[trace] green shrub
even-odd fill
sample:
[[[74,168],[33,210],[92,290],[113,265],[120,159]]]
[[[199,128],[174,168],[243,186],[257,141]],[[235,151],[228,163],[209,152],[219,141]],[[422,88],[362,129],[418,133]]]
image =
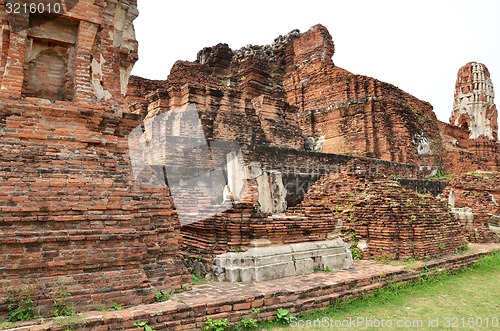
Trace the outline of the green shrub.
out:
[[[8,306],[8,321],[11,322],[26,321],[31,320],[35,318],[35,306],[34,301],[32,298],[33,292],[33,288],[29,286],[25,286],[21,291],[15,291],[11,289],[8,292],[8,300],[11,302]]]
[[[243,318],[241,321],[242,326],[247,330],[251,330],[256,329],[258,325],[257,324],[256,320],[252,318],[250,318],[246,317],[248,318]]]
[[[171,290],[170,292],[163,291],[159,291],[155,293],[154,298],[155,296],[155,301],[159,302],[163,302],[168,301],[175,292],[175,290]]]
[[[275,319],[276,322],[282,324],[290,324],[291,316],[289,310],[288,310],[280,308],[277,311],[277,313]]]
[[[136,326],[136,328],[144,328],[144,331],[157,331],[150,326],[149,325],[147,321],[138,321],[134,323],[134,326]]]
[[[202,330],[205,331],[222,331],[226,330],[229,326],[229,324],[228,319],[212,320],[211,318],[207,318],[206,324],[205,325]]]
[[[64,316],[72,316],[76,314],[74,307],[68,300],[71,294],[68,290],[66,285],[63,281],[59,281],[59,287],[54,290],[53,295],[54,309],[55,307],[54,315],[55,317]]]

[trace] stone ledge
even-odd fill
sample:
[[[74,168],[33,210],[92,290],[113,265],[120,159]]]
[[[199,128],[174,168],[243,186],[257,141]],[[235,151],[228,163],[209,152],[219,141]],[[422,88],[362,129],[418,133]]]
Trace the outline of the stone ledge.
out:
[[[500,244],[488,244],[484,245],[470,244],[476,252],[462,255],[453,255],[429,261],[425,266],[406,271],[402,268],[369,261],[355,261],[353,268],[332,273],[317,273],[258,283],[222,283],[212,282],[195,287],[192,291],[175,294],[169,302],[136,306],[118,311],[91,312],[78,315],[77,323],[71,326],[72,330],[121,330],[130,331],[137,330],[133,325],[134,321],[145,320],[156,330],[200,330],[208,316],[214,319],[228,318],[232,324],[250,315],[253,308],[260,308],[259,320],[272,319],[278,307],[289,309],[292,314],[324,308],[336,300],[351,295],[371,292],[388,284],[387,283],[412,281],[418,278],[423,270],[436,270],[441,271],[461,269],[474,263],[481,257],[491,252],[500,250]],[[6,330],[15,331],[63,331],[68,327],[63,317],[44,321],[35,321],[17,324]]]
[[[245,252],[231,252],[216,256],[214,260],[214,265],[212,268],[215,278],[220,281],[226,280],[232,282],[240,281],[247,282],[253,281],[258,282],[286,277],[310,274],[319,269],[329,268],[333,270],[349,269],[353,264],[351,252],[348,245],[340,238],[334,240],[298,243],[292,244],[252,248]]]

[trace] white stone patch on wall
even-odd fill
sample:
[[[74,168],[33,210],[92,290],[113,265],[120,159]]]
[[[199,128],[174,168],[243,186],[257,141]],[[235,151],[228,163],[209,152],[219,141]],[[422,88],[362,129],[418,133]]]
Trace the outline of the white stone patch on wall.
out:
[[[110,92],[104,89],[102,85],[103,70],[102,70],[105,63],[106,62],[101,53],[100,56],[100,61],[97,61],[94,57],[91,64],[91,77],[93,89],[95,95],[99,101],[103,99],[108,101],[112,96]]]
[[[455,204],[456,196],[455,191],[452,189],[451,189],[449,194],[448,203],[448,207],[452,209],[455,208]]]
[[[235,202],[237,202],[245,196],[246,192],[246,174],[245,167],[241,150],[238,152],[232,151],[227,154],[227,168],[228,188],[232,197]]]
[[[423,134],[425,133],[419,133],[421,134],[416,134],[413,140],[414,142],[417,146],[417,151],[418,155],[433,155],[432,145],[428,138]]]
[[[131,73],[134,66],[134,64],[130,64],[129,67],[125,68],[121,67],[120,70],[121,95],[126,96],[127,92],[127,89]]]
[[[321,136],[315,141],[314,146],[314,151],[316,152],[320,152],[320,154],[323,150],[323,146],[325,141],[325,136]]]
[[[268,213],[277,214],[285,212],[287,207],[286,196],[287,192],[282,179],[282,174],[277,171],[264,171],[262,175],[257,178],[258,189],[260,210],[263,212]]]
[[[473,226],[474,224],[474,215],[472,209],[468,207],[464,207],[462,208],[452,208],[451,211],[452,213],[459,222],[464,226]]]
[[[136,37],[133,23],[134,19],[139,15],[136,7],[130,5],[128,0],[122,0],[117,4],[114,20],[113,43],[113,47],[120,48],[120,53],[131,54],[135,52],[135,47]],[[132,69],[135,61],[131,61],[128,65],[125,63],[121,63],[120,68],[120,86],[122,95],[126,97],[127,88]]]

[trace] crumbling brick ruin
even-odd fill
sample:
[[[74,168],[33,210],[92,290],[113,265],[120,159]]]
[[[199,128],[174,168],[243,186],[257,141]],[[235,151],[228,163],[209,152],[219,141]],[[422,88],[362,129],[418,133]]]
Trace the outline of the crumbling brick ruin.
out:
[[[373,174],[354,164],[343,169],[341,173],[333,174],[324,177],[313,185],[300,205],[304,208],[315,206],[323,206],[333,211],[334,217],[343,228],[345,233],[351,235],[354,243],[358,246],[365,258],[402,259],[414,258],[419,259],[428,258],[446,253],[452,253],[460,249],[465,240],[462,227],[454,218],[448,209],[446,202],[435,199],[431,194],[421,194],[410,188],[403,187],[397,180],[388,178],[382,175]]]
[[[500,144],[498,140],[498,113],[494,100],[494,91],[489,72],[484,64],[471,62],[459,69],[457,77],[453,110],[450,120],[451,124],[439,123],[445,149],[443,166],[447,173],[459,174],[479,170],[500,171]]]
[[[204,125],[207,132],[213,127],[214,133],[213,138],[225,138],[220,128],[224,120],[221,116],[233,118],[236,110],[245,108],[258,116],[264,131],[272,124],[273,132],[264,132],[267,140],[271,139],[275,146],[304,147],[302,135],[322,140],[317,149],[327,153],[348,154],[378,158],[391,161],[437,165],[441,144],[437,120],[430,104],[419,100],[395,87],[372,78],[353,74],[334,65],[332,58],[334,51],[334,44],[326,28],[318,24],[302,34],[296,30],[275,40],[272,45],[260,46],[248,46],[234,52],[224,43],[199,51],[196,62],[177,61],[163,87],[169,90],[167,109],[178,107],[186,102],[195,103],[202,112],[201,118],[212,118],[214,122]],[[260,138],[259,132],[255,130],[253,143],[266,143]],[[298,124],[302,131],[288,131]],[[232,137],[237,141],[245,141],[241,137]],[[233,123],[233,127],[241,128],[241,124]],[[314,149],[313,142],[306,149]],[[210,116],[202,113],[213,112]]]
[[[438,121],[430,105],[389,84],[341,69],[333,63],[334,43],[326,28],[318,24],[304,33],[295,30],[266,46],[249,46],[233,51],[225,43],[202,49],[194,62],[177,61],[166,81],[129,77],[138,52],[132,23],[137,14],[136,0],[79,0],[68,13],[56,16],[0,13],[0,263],[0,315],[5,315],[9,302],[7,291],[32,286],[42,314],[51,314],[53,293],[64,283],[79,311],[119,303],[126,306],[152,301],[154,291],[189,288],[191,280],[187,266],[220,280],[256,281],[309,273],[318,268],[348,268],[352,263],[351,249],[363,250],[364,258],[423,258],[452,252],[461,247],[465,239],[482,242],[499,240],[490,227],[498,225],[498,171],[500,167],[497,117],[491,81],[486,66],[472,62],[460,70],[451,125]],[[457,175],[453,180],[429,181],[423,179],[443,171]]]
[[[104,1],[81,0],[66,16],[7,15],[0,0],[1,42],[0,77],[0,314],[5,314],[9,303],[7,291],[32,286],[34,290],[33,299],[38,302],[43,314],[53,314],[53,295],[64,282],[79,310],[111,305],[115,301],[127,306],[153,300],[154,288],[168,290],[190,284],[190,277],[178,256],[179,224],[167,190],[156,190],[143,185],[132,176],[128,148],[128,133],[143,120],[139,115],[130,114],[124,97],[129,73],[137,57],[137,43],[134,36],[132,22],[137,15],[136,0]]]
[[[474,139],[483,136],[490,139],[498,140],[498,115],[496,107],[494,103],[494,91],[493,86],[488,69],[482,63],[470,62],[459,69],[455,91],[455,97],[452,115],[450,119],[450,124],[463,128],[469,132],[469,138]]]
[[[455,176],[449,183],[444,192],[443,197],[448,199],[448,202],[453,212],[465,228],[467,235],[467,239],[471,242],[499,242],[500,238],[496,234],[492,232],[489,225],[496,226],[499,213],[500,201],[498,201],[500,194],[500,173],[496,172],[475,171],[470,173]]]
[[[461,171],[465,169],[498,169],[498,153],[486,154],[478,145],[498,146],[498,142],[486,137],[470,140],[464,128],[439,122],[432,110],[432,106],[391,85],[372,78],[353,74],[333,64],[334,44],[326,28],[318,24],[303,34],[295,30],[276,39],[271,45],[259,46],[249,45],[233,52],[225,43],[202,49],[194,62],[177,61],[164,84],[134,78],[128,90],[134,94],[149,90],[147,111],[144,102],[132,108],[137,112],[147,112],[143,146],[150,164],[165,169],[156,171],[168,181],[186,169],[196,167],[198,174],[220,167],[229,179],[231,172],[224,156],[230,149],[216,151],[215,146],[222,141],[238,142],[242,150],[240,180],[245,181],[249,190],[242,201],[233,201],[221,209],[222,189],[217,204],[213,198],[213,177],[203,179],[205,189],[184,189],[183,194],[173,198],[180,214],[190,211],[189,219],[182,221],[182,247],[187,260],[197,260],[201,255],[209,270],[213,257],[229,252],[250,249],[256,240],[275,245],[324,240],[354,229],[357,238],[367,242],[365,257],[418,258],[452,252],[462,247],[465,240],[464,230],[447,208],[446,203],[431,196],[421,196],[401,187],[399,183],[418,190],[424,188],[440,194],[447,182],[426,182],[417,180],[439,171]],[[395,194],[388,196],[376,190],[371,193],[376,203],[358,209],[356,219],[351,225],[334,215],[335,205],[341,204],[333,197],[315,200],[318,179],[326,175],[332,186],[335,181],[344,182],[346,192],[353,193],[360,184],[335,175],[345,166],[376,170],[364,182],[366,192],[378,185]],[[190,137],[185,123],[199,127],[196,139],[206,139],[209,147],[202,153],[198,149],[174,155],[168,151],[160,156],[153,136],[174,132],[171,128],[177,127],[175,144],[185,144]],[[199,124],[188,119],[187,107],[194,107],[199,117]],[[158,120],[159,124],[151,124],[158,115],[177,120]],[[452,136],[461,137],[460,144],[449,144]],[[400,181],[387,180],[384,176],[396,176]],[[393,207],[379,204],[386,199]],[[463,148],[462,153],[455,153],[457,148]],[[202,161],[208,153],[210,161]],[[423,205],[428,211],[422,215]],[[185,173],[185,179],[193,178]]]

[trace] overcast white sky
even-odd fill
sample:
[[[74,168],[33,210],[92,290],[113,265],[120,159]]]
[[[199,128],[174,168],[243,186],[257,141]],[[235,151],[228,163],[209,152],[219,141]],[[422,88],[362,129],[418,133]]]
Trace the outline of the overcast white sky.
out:
[[[135,21],[140,58],[133,70],[133,74],[152,79],[166,79],[174,62],[178,60],[195,60],[197,52],[203,47],[212,46],[220,42],[227,43],[233,50],[249,44],[269,44],[277,37],[297,28],[304,32],[317,23],[323,24],[332,34],[336,49],[333,60],[336,65],[357,74],[367,75],[395,85],[421,99],[431,103],[439,119],[447,122],[451,113],[455,80],[458,69],[467,62],[474,61],[485,63],[489,70],[494,84],[500,91],[500,0],[421,0],[417,1],[387,0],[274,1],[270,0],[239,1],[213,0],[208,1],[188,0],[167,1],[163,0],[138,0],[140,15]]]

